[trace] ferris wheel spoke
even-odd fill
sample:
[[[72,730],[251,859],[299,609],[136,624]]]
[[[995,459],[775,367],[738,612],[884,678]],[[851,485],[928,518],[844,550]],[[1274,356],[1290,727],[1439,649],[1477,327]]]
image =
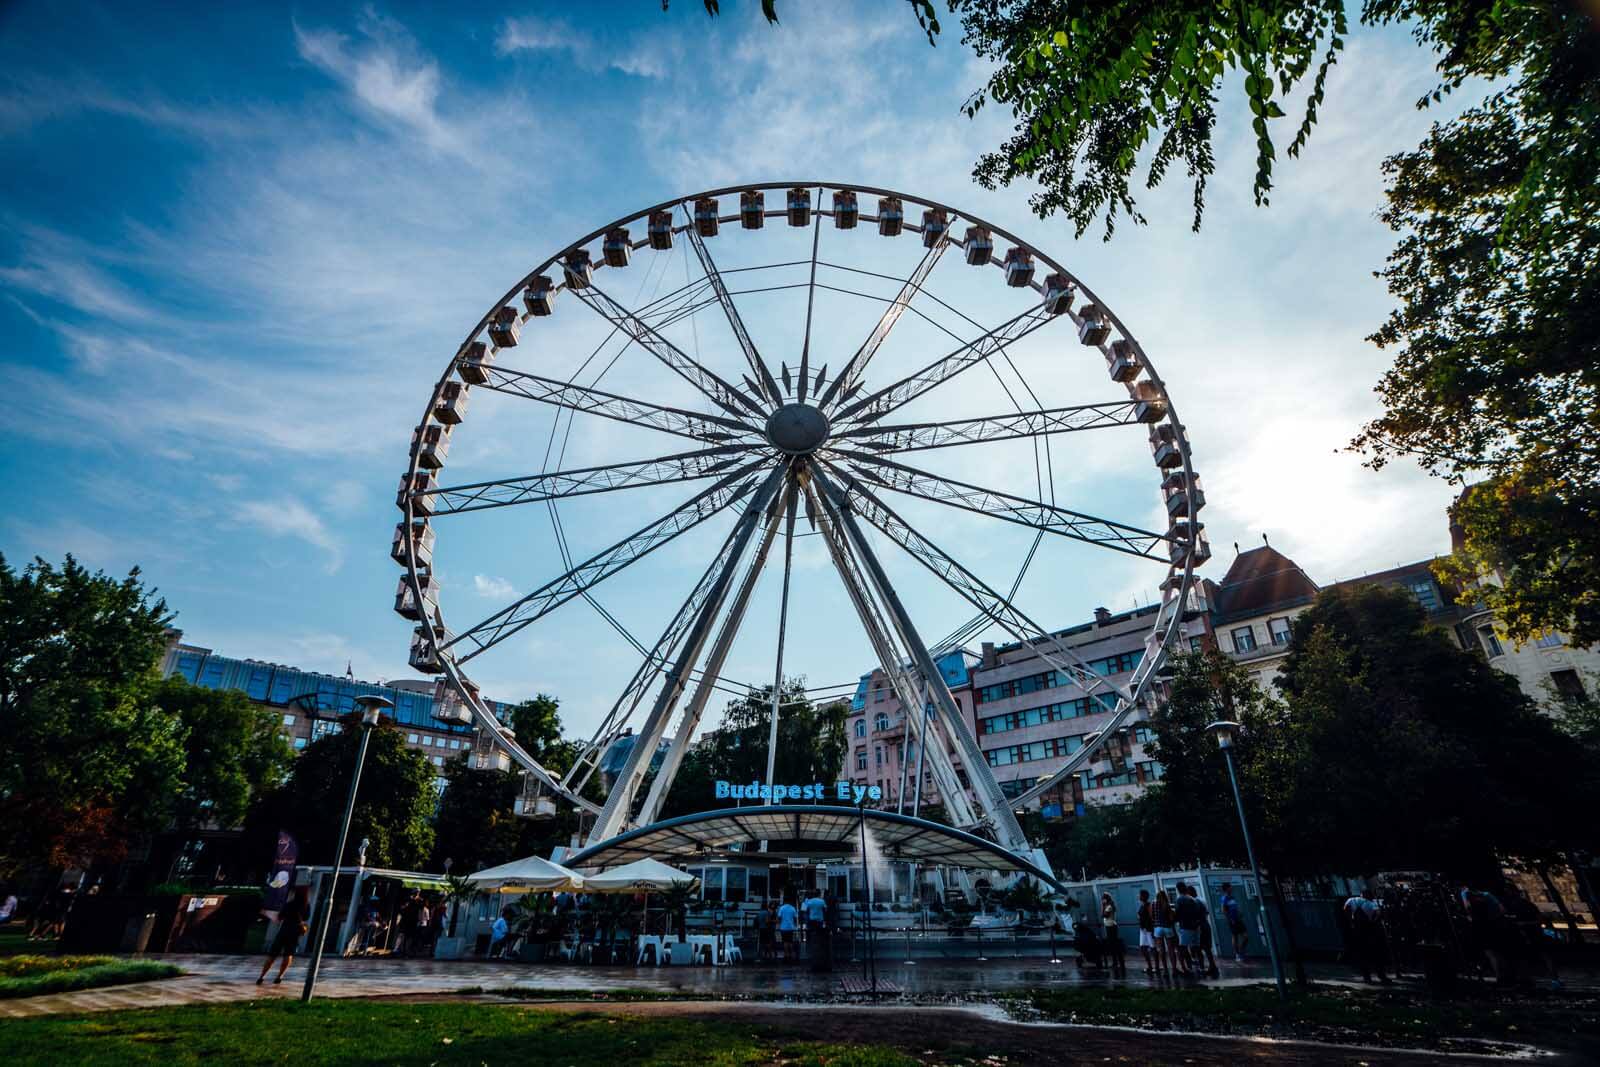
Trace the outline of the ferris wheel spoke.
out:
[[[680,436],[721,445],[747,439],[747,443],[760,443],[759,432],[747,422],[721,416],[659,405],[544,377],[502,366],[483,367],[485,388],[634,425],[642,425]]]
[[[696,227],[691,225],[684,231],[701,264],[704,274],[721,306],[753,376],[751,381],[760,387],[760,392],[769,403],[776,404],[780,402],[780,395],[776,381],[752,340],[722,276],[703,238]]]
[[[796,392],[796,398],[801,403],[805,402],[809,386],[809,352],[816,288],[816,279],[822,215],[821,208],[822,190],[819,186],[816,192],[817,200],[813,213],[813,242],[810,261],[806,313]]]
[[[445,642],[440,651],[468,644],[472,650],[456,659],[463,664],[613,575],[749,494],[757,482],[749,475],[770,461],[761,459],[741,467],[664,516],[586,560],[550,582]]]
[[[986,361],[1017,341],[1057,319],[1041,302],[912,374],[849,405],[840,411],[834,421],[840,423],[868,424],[899,408],[964,371]]]
[[[1171,538],[1164,534],[951,479],[873,455],[837,450],[836,454],[852,463],[850,470],[856,478],[887,489],[1136,556],[1169,562]]]
[[[587,286],[573,290],[577,298],[635,341],[690,384],[725,412],[737,419],[749,414],[764,418],[766,413],[757,402],[685,353],[650,326],[591,282]]]
[[[897,296],[884,311],[870,335],[837,376],[818,403],[826,411],[836,396],[841,403],[847,402],[856,389],[868,364],[882,345],[917,293],[921,291],[927,277],[949,246],[949,241],[940,240],[925,252],[914,271],[904,282]]]
[[[933,697],[939,712],[939,726],[963,758],[974,793],[1004,847],[1023,850],[1029,847],[1011,806],[993,774],[971,728],[933,660],[898,595],[856,521],[856,515],[822,471],[813,471],[824,503],[861,562],[871,585]],[[905,705],[908,715],[923,705],[919,701]]]
[[[1095,671],[1076,651],[1028,617],[1006,597],[996,591],[909,524],[870,491],[830,464],[829,469],[842,480],[838,486],[821,474],[818,480],[824,484],[824,493],[878,529],[963,598],[1022,643],[1033,645],[1045,662],[1068,675],[1087,695],[1106,690],[1125,701],[1131,698],[1128,690]]]
[[[516,478],[489,481],[437,488],[432,515],[437,516],[526,503],[540,502],[626,489],[708,478],[723,474],[760,445],[749,444],[716,447],[641,461],[572,469]]]
[[[589,744],[563,779],[563,784],[580,791],[598,765],[599,757],[609,740],[619,734],[635,713],[657,676],[670,668],[670,662],[697,617],[716,588],[718,577],[726,567],[739,542],[740,527],[736,525],[665,629],[645,655],[641,664],[609,712],[597,728]],[[718,684],[715,677],[702,674],[700,683],[711,686]],[[686,743],[689,735],[681,735]]]
[[[1114,402],[1022,411],[994,416],[929,423],[891,425],[871,424],[844,429],[835,436],[879,453],[924,450],[981,442],[1026,438],[1139,423],[1139,401],[1126,400]]]

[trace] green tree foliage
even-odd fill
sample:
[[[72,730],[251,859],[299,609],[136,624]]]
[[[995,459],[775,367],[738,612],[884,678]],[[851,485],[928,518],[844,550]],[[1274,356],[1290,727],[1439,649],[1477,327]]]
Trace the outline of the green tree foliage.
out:
[[[540,692],[534,699],[524,701],[513,707],[509,716],[511,728],[515,731],[518,744],[533,757],[543,763],[546,752],[562,744],[562,724],[559,713],[559,700]]]
[[[434,822],[435,833],[431,869],[443,869],[444,860],[452,860],[452,872],[469,873],[531,855],[549,856],[555,846],[568,844],[579,827],[577,814],[566,802],[558,802],[556,816],[536,819],[518,816],[514,809],[524,781],[519,772],[472,768],[466,755],[445,764],[446,787]],[[561,749],[572,747],[570,742],[561,742]]]
[[[68,555],[60,568],[38,559],[18,573],[0,555],[0,734],[0,865],[11,871],[42,866],[83,865],[121,857],[130,834],[160,828],[171,813],[170,800],[179,790],[184,761],[183,725],[154,700],[154,668],[162,652],[169,615],[165,603],[144,587],[137,568],[120,580],[89,571]]]
[[[371,739],[359,786],[344,863],[354,863],[361,840],[370,840],[367,862],[372,865],[415,870],[429,857],[434,841],[433,818],[437,801],[432,767],[421,754],[405,746],[404,734],[387,718],[371,730]],[[358,716],[346,715],[342,730],[314,741],[296,758],[288,781],[251,814],[253,837],[261,839],[286,829],[299,840],[301,863],[331,863],[361,734]]]
[[[184,767],[181,786],[175,797],[173,816],[177,828],[188,829],[208,823],[227,829],[241,824],[253,799],[282,785],[294,760],[294,752],[280,728],[279,714],[251,702],[242,692],[193,686],[179,676],[162,680],[154,688],[153,700],[162,710],[178,719],[184,740]]]
[[[764,686],[728,703],[720,727],[708,733],[701,743],[687,753],[663,806],[664,815],[679,815],[728,805],[714,798],[713,783],[720,779],[738,783],[765,782],[772,692],[772,686]],[[840,700],[818,707],[807,697],[803,679],[788,679],[780,692],[781,709],[774,781],[784,783],[832,782],[837,779],[848,747],[845,724],[849,704]]]
[[[1389,183],[1384,220],[1401,238],[1381,275],[1398,305],[1372,340],[1396,350],[1395,364],[1378,385],[1386,409],[1354,442],[1376,467],[1398,456],[1413,456],[1430,472],[1457,480],[1489,479],[1459,503],[1453,517],[1463,537],[1443,576],[1464,583],[1489,570],[1504,580],[1481,591],[1514,638],[1527,641],[1548,629],[1565,630],[1581,644],[1600,642],[1600,437],[1600,146],[1600,32],[1579,4],[1486,4],[1480,21],[1462,12],[1481,5],[1426,5],[1443,24],[1438,36],[1450,46],[1441,68],[1451,89],[1471,75],[1503,86],[1454,121],[1435,125],[1418,150],[1393,156],[1384,164]]]

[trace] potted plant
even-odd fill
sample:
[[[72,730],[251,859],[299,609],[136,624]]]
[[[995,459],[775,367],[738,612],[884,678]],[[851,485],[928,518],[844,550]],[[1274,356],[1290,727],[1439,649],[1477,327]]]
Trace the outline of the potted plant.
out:
[[[449,919],[445,934],[437,940],[434,957],[443,960],[453,960],[462,958],[465,938],[457,935],[457,925],[460,911],[475,895],[475,889],[465,876],[446,873],[444,896],[449,908]]]

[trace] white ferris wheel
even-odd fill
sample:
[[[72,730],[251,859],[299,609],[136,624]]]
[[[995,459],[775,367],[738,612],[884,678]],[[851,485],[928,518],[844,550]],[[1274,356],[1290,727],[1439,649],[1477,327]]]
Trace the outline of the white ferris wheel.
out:
[[[1169,646],[1180,636],[1194,568],[1210,556],[1199,513],[1204,501],[1181,422],[1150,358],[1115,313],[1065,266],[1015,235],[951,206],[891,190],[806,180],[713,189],[654,205],[597,228],[537,265],[491,305],[444,368],[413,436],[391,555],[404,567],[395,609],[415,624],[409,663],[440,679],[440,700],[520,764],[541,803],[570,803],[592,816],[591,844],[655,820],[741,629],[762,570],[782,567],[775,678],[782,679],[797,525],[817,535],[900,705],[935,712],[906,718],[953,822],[1019,853],[1029,848],[1013,812],[1064,781],[1095,754],[1092,742],[1019,797],[1005,796],[935,662],[936,653],[991,627],[1034,647],[1042,659],[1113,713],[1097,737],[1107,738],[1143,705]],[[486,705],[471,677],[478,660],[582,597],[637,649],[639,663],[570,770],[554,774],[523,750]],[[1122,682],[1104,675],[1017,605],[1026,570],[1042,541],[1145,560],[1161,593],[1137,671]],[[435,567],[436,538],[473,523],[551,522],[561,549],[549,578],[483,618],[445,618]],[[469,397],[490,390],[554,420],[538,472],[474,479],[445,468],[453,440],[466,444]],[[660,636],[639,640],[609,610],[638,562],[699,527],[708,557],[683,577]],[[1031,546],[1013,581],[991,586],[912,519],[911,509],[952,509],[1029,537]],[[1119,522],[1055,500],[1053,473],[1081,454],[1116,466],[1160,519]],[[888,545],[910,555],[922,580],[947,587],[973,614],[970,622],[930,645],[880,558]],[[616,508],[606,548],[575,553],[564,536],[560,509],[580,499]],[[577,366],[553,358],[546,337],[563,316],[583,317],[605,340]],[[627,728],[637,739],[601,804],[581,794],[606,747]],[[939,459],[1008,444],[1033,462],[964,464],[960,478],[938,473]],[[606,462],[562,466],[576,431],[615,446]],[[651,487],[676,502],[655,515],[624,501]],[[662,268],[681,259],[686,280],[668,289]],[[650,780],[651,761],[665,738],[675,738]],[[992,393],[999,409],[963,409]],[[921,333],[896,348],[908,322]],[[777,738],[776,685],[770,737]],[[769,301],[792,301],[784,316]],[[628,425],[621,445],[608,434]]]

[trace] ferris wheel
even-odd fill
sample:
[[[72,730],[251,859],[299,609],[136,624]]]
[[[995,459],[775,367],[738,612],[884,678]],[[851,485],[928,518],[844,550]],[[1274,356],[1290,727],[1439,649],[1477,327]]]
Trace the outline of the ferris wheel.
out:
[[[959,209],[902,192],[825,182],[769,182],[700,192],[633,212],[570,243],[522,277],[473,327],[431,391],[400,485],[392,557],[404,567],[394,607],[414,624],[410,665],[437,676],[439,705],[511,755],[541,798],[574,805],[592,815],[591,844],[656,819],[725,664],[765,568],[781,569],[775,679],[781,682],[790,615],[796,529],[816,534],[894,694],[905,709],[934,709],[905,717],[953,822],[1020,852],[1028,847],[1013,812],[1066,780],[1096,753],[1093,740],[1053,774],[1015,797],[1004,794],[935,661],[938,652],[991,627],[1032,646],[1043,661],[1113,714],[1096,737],[1103,741],[1147,702],[1155,676],[1191,605],[1192,570],[1210,556],[1199,513],[1204,500],[1181,422],[1150,359],[1116,314],[1064,265],[1016,236]],[[556,774],[525,752],[491,711],[471,677],[477,660],[581,597],[633,644],[641,661],[571,768]],[[1122,680],[1107,676],[1018,605],[1027,570],[1042,540],[1145,560],[1160,594],[1137,670]],[[560,550],[552,577],[481,619],[444,621],[434,549],[475,517],[478,522],[550,521]],[[467,439],[468,400],[477,390],[501,395],[554,420],[538,472],[465,480],[444,477],[453,438]],[[640,640],[606,608],[640,560],[697,529],[708,547],[659,636]],[[994,586],[934,540],[913,509],[949,509],[1031,537],[1031,547],[1012,581]],[[1081,452],[1135,473],[1146,524],[1107,518],[1055,502],[1054,473]],[[891,544],[911,557],[922,580],[942,585],[973,613],[971,622],[930,645],[885,566],[880,549]],[[617,503],[606,548],[572,552],[560,508],[673,492],[673,504],[641,523],[643,508]],[[959,478],[935,472],[936,459],[999,446],[1031,450],[1033,486],[1003,484],[1028,463],[966,463]],[[629,728],[636,740],[601,803],[582,793],[608,745]],[[603,337],[581,364],[552,355],[569,346],[563,316]],[[605,462],[562,463],[575,438],[614,445]],[[998,381],[1000,410],[961,410]],[[769,781],[780,711],[775,683],[769,737]],[[682,264],[684,284],[666,283],[672,263]]]

